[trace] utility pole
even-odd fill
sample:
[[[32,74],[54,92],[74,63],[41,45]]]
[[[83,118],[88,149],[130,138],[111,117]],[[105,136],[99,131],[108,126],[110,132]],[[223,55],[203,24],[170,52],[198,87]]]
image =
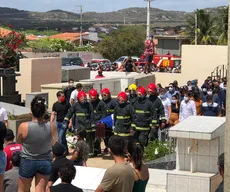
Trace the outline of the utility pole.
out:
[[[198,37],[197,38],[198,34],[197,36],[198,22],[197,13],[195,13],[195,45],[197,45],[197,41]]]
[[[80,9],[80,39],[79,46],[82,46],[83,44],[83,38],[82,35],[83,37],[82,32],[83,29],[82,24],[83,14],[82,5],[75,5],[75,7],[79,7]]]
[[[230,145],[229,147],[230,143],[230,0],[229,1],[229,6],[228,4],[229,9],[228,18],[228,56],[227,75],[227,89],[226,108],[226,116],[225,133],[225,146],[224,151],[225,155],[224,176],[224,192],[230,192]]]
[[[147,1],[147,23],[146,30],[147,30],[146,34],[147,38],[149,38],[150,32],[150,15],[151,1],[153,0],[144,0]]]
[[[83,44],[82,33],[82,14],[83,14],[82,10],[82,6],[80,4],[80,10],[81,8],[80,12],[81,16],[81,20],[80,33],[80,46],[84,45]]]
[[[124,17],[124,24],[126,24],[126,17]]]

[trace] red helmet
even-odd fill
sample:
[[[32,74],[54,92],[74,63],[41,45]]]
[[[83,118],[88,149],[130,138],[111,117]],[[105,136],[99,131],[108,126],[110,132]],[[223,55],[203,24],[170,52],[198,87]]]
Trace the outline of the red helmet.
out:
[[[118,95],[118,99],[120,97],[127,101],[128,99],[127,94],[124,92],[120,92]]]
[[[86,99],[87,96],[85,92],[84,91],[80,91],[77,96],[78,100],[82,98],[83,97],[85,97]]]
[[[102,89],[101,93],[103,94],[107,94],[110,95],[110,90],[107,88],[103,88],[105,89]]]
[[[148,89],[151,91],[155,91],[156,89],[156,85],[154,83],[150,83],[148,86]]]
[[[141,95],[146,95],[146,90],[143,86],[139,86],[137,90],[137,93],[141,93]]]
[[[98,93],[96,89],[91,89],[89,92],[89,97],[94,98],[96,98],[98,95]]]

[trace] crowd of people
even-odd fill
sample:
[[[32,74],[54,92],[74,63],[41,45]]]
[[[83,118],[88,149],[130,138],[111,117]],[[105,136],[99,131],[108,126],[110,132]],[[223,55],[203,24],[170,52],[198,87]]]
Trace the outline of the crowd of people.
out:
[[[109,153],[113,158],[115,162],[114,166],[106,171],[101,183],[95,192],[111,192],[116,191],[129,192],[133,191],[144,192],[149,178],[148,168],[143,164],[144,148],[148,146],[149,141],[159,140],[159,133],[166,130],[191,116],[225,116],[226,94],[226,88],[227,82],[226,78],[221,79],[218,76],[214,79],[208,76],[200,88],[197,80],[188,81],[187,85],[179,86],[177,81],[170,83],[167,87],[163,87],[159,84],[149,83],[147,87],[139,86],[132,84],[127,87],[124,91],[119,93],[116,98],[113,98],[109,89],[105,88],[99,91],[95,89],[91,89],[88,94],[84,91],[83,86],[79,83],[74,87],[74,81],[70,78],[68,87],[63,91],[57,92],[57,100],[53,105],[51,116],[48,116],[44,98],[36,97],[31,102],[32,121],[23,123],[19,127],[17,133],[17,143],[14,142],[15,136],[12,130],[8,128],[7,115],[4,114],[5,110],[1,108],[3,116],[0,122],[0,192],[14,191],[25,192],[30,191],[32,179],[35,178],[35,192],[52,191],[57,192],[66,190],[70,191],[83,191],[70,183],[75,176],[76,172],[74,166],[87,166],[87,161],[89,157],[94,157],[102,153]],[[65,158],[69,153],[66,137],[67,130],[77,136],[77,141],[74,147],[75,149],[69,159]],[[53,186],[59,177],[63,180],[59,185]],[[104,150],[101,149],[101,141],[104,140],[105,146]],[[220,172],[224,170],[221,162],[219,165]]]

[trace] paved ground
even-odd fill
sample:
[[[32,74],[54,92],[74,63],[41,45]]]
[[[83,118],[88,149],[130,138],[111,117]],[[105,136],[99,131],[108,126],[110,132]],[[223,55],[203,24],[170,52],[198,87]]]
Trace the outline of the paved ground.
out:
[[[163,170],[151,169],[149,170],[150,174],[150,178],[146,189],[146,192],[153,192],[151,191],[158,192],[166,192],[166,176],[169,171]],[[114,161],[108,158],[96,157],[98,158],[92,158],[88,159],[87,164],[88,168],[89,167],[103,168],[106,169],[114,165]],[[34,182],[33,182],[31,190],[31,192],[33,192],[35,191]]]
[[[112,166],[113,164],[114,166],[114,161],[112,160],[103,159],[99,157],[97,158],[92,158],[87,161],[87,166],[90,167],[102,168],[106,169]]]

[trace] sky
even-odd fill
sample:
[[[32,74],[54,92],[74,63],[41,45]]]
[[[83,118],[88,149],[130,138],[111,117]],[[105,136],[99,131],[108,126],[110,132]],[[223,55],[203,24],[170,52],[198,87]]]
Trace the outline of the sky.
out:
[[[31,1],[25,0],[1,0],[0,7],[7,7],[16,8],[21,10],[38,11],[47,11],[55,9],[61,9],[67,11],[75,12],[79,12],[79,8],[74,8],[74,5],[83,5],[83,12],[91,11],[100,12],[105,12],[116,11],[124,8],[135,7],[146,7],[147,3],[143,0],[29,0]],[[192,11],[195,9],[227,5],[229,0],[156,0],[151,2],[151,7],[169,10],[187,11],[188,12]]]

